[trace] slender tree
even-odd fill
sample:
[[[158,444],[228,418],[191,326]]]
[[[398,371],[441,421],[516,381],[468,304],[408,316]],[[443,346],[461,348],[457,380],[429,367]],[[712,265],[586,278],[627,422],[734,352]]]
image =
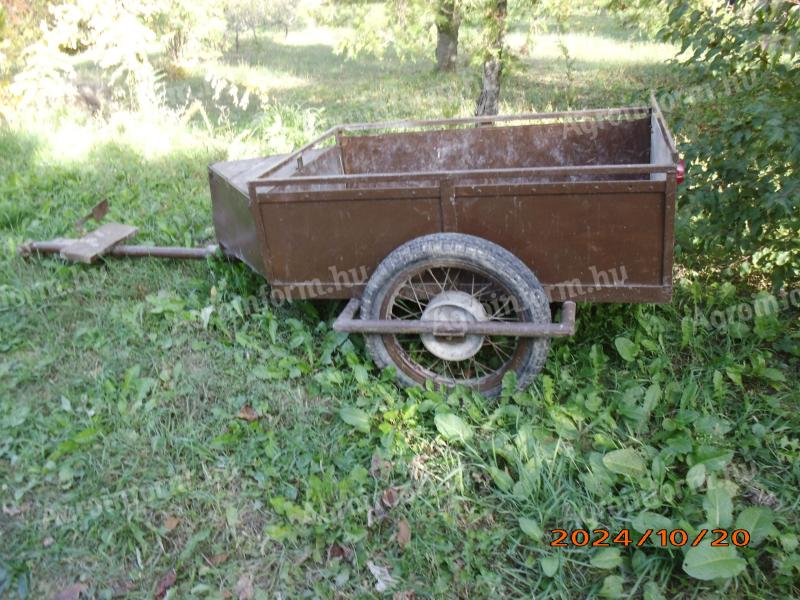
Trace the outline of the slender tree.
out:
[[[380,56],[391,47],[401,59],[415,55],[425,45],[436,42],[435,53],[437,71],[454,71],[459,50],[468,56],[470,65],[475,62],[482,65],[482,85],[475,109],[476,116],[498,114],[504,68],[510,58],[511,52],[506,46],[506,33],[510,21],[527,21],[558,12],[563,17],[569,0],[439,0],[388,0],[381,4],[360,0],[334,2],[329,0],[321,5],[326,9],[320,12],[321,19],[352,27],[353,34],[345,38],[338,49],[352,57],[364,52]],[[463,24],[483,31],[479,39],[459,39]]]
[[[499,111],[500,90],[504,56],[504,47],[508,10],[507,0],[490,0],[490,8],[486,24],[486,44],[484,50],[482,88],[476,104],[475,115],[496,115]]]
[[[438,0],[435,21],[437,32],[436,61],[438,71],[455,71],[456,61],[458,53],[459,31],[461,23],[461,9],[456,0]]]

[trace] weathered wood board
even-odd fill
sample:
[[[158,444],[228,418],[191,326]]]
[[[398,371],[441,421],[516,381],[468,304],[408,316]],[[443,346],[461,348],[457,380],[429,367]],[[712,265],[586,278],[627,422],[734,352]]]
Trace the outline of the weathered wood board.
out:
[[[129,225],[114,223],[109,223],[103,225],[72,244],[61,250],[60,254],[63,258],[77,262],[91,263],[99,256],[107,252],[116,244],[133,236],[138,232],[138,228]]]

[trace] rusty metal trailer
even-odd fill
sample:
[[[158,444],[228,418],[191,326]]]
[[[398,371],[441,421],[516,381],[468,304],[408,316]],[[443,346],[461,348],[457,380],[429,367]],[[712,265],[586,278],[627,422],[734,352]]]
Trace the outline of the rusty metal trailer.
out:
[[[366,333],[368,347],[379,366],[395,366],[403,384],[421,384],[428,380],[447,385],[466,383],[489,393],[498,391],[503,374],[513,369],[521,382],[529,380],[542,366],[549,338],[574,332],[575,302],[668,302],[671,298],[676,186],[682,175],[682,166],[663,114],[654,99],[650,106],[507,116],[345,125],[333,128],[290,155],[215,164],[209,169],[215,229],[222,251],[243,261],[269,281],[275,296],[288,299],[351,299],[335,326],[340,331]],[[562,323],[551,323],[550,303],[563,302]]]
[[[401,384],[468,385],[489,394],[497,393],[507,372],[515,372],[519,384],[527,383],[544,365],[550,338],[574,333],[575,302],[667,302],[671,299],[676,187],[683,168],[662,112],[653,98],[649,106],[506,116],[340,125],[289,155],[219,163],[209,167],[214,226],[222,253],[240,260],[269,281],[274,296],[286,299],[349,299],[334,327],[339,331],[361,332],[378,367],[394,366]],[[552,303],[562,303],[561,323],[551,322]],[[209,254],[202,250],[187,258]]]

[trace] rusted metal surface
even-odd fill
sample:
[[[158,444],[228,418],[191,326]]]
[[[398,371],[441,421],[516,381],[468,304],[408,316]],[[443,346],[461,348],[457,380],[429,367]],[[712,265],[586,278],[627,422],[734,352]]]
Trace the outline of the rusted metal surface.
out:
[[[94,220],[98,222],[102,220],[108,212],[109,208],[109,204],[107,198],[98,203],[91,209],[89,213],[84,216],[75,223],[75,227],[79,228],[81,227],[90,220]]]
[[[450,127],[472,125],[484,126],[517,122],[538,122],[557,119],[610,119],[647,115],[651,113],[652,107],[636,106],[632,107],[539,113],[525,113],[513,115],[504,115],[489,117],[475,117],[427,120],[402,120],[382,122],[348,124],[331,128],[315,139],[288,155],[284,156],[261,174],[261,179],[271,177],[280,169],[293,164],[304,164],[306,157],[314,148],[335,139],[338,147],[343,133],[350,132],[439,127]],[[654,96],[650,102],[655,103]]]
[[[480,321],[461,321],[388,320],[372,320],[355,318],[361,301],[357,298],[351,298],[334,323],[333,329],[338,332],[353,332],[371,334],[434,334],[438,337],[461,337],[472,335],[527,337],[567,337],[575,334],[576,303],[571,300],[563,303],[561,323],[542,324],[526,322]]]
[[[353,199],[332,200],[321,197],[315,201],[259,204],[258,219],[261,223],[270,263],[267,267],[270,281],[302,282],[318,280],[326,284],[324,297],[341,297],[353,284],[365,283],[367,273],[394,249],[409,239],[441,231],[441,218],[438,188],[426,197],[409,197],[401,189],[388,196],[379,196],[363,200]]]
[[[209,179],[212,201],[212,216],[218,241],[225,255],[238,259],[263,276],[269,276],[265,266],[263,241],[259,235],[251,210],[248,194],[248,182],[262,176],[266,172],[274,172],[275,176],[294,173],[313,176],[321,172],[341,172],[341,161],[338,148],[333,147],[321,150],[311,149],[303,155],[307,162],[300,166],[297,162],[282,164],[288,155],[279,155],[265,158],[249,159],[216,163],[209,166]]]
[[[258,180],[250,183],[256,194],[281,194],[278,186],[297,191],[325,192],[349,189],[348,184],[363,184],[364,191],[370,189],[369,184],[383,184],[383,188],[389,189],[393,186],[431,185],[443,178],[458,178],[459,182],[465,184],[475,184],[499,181],[522,184],[545,183],[561,178],[569,178],[570,181],[581,182],[609,179],[644,180],[651,173],[675,173],[676,167],[672,165],[657,165],[644,163],[627,165],[601,165],[546,167],[428,171],[411,171],[398,173],[359,174],[320,176],[301,176]]]
[[[104,255],[120,257],[150,257],[184,259],[204,259],[216,253],[219,248],[217,245],[211,245],[201,248],[125,245],[118,244],[110,248]],[[59,254],[66,248],[78,241],[74,239],[60,238],[48,241],[35,241],[26,243],[19,247],[18,252],[23,256],[29,256],[33,254]]]
[[[211,244],[201,248],[161,246],[132,246],[124,245],[116,246],[108,253],[114,256],[125,257],[153,257],[175,259],[190,259],[201,260],[214,255],[218,251],[219,246],[215,244]]]
[[[615,281],[624,285],[662,285],[663,192],[622,191],[619,187],[608,192],[601,183],[595,191],[568,194],[512,193],[505,195],[484,187],[481,194],[474,193],[457,196],[457,230],[492,241],[510,250],[534,271],[541,282],[556,287],[562,285],[565,289],[563,294],[570,294],[569,285],[599,286],[610,285]]]
[[[674,144],[654,97],[650,107],[631,107],[623,108],[541,113],[528,113],[512,115],[431,120],[405,120],[386,122],[351,124],[331,128],[319,137],[289,155],[284,156],[261,175],[260,182],[269,184],[281,170],[295,162],[304,163],[308,153],[313,152],[315,147],[336,140],[336,145],[340,148],[348,133],[367,131],[377,131],[403,129],[422,129],[438,127],[440,133],[447,130],[442,128],[461,127],[472,124],[481,126],[480,131],[487,131],[487,125],[499,125],[529,122],[539,123],[539,127],[548,127],[541,122],[559,119],[569,119],[553,128],[562,132],[564,136],[577,135],[580,129],[590,139],[595,138],[600,131],[610,132],[614,127],[630,128],[628,124],[637,120],[646,121],[655,113],[661,121],[670,145],[674,151]],[[347,164],[343,164],[346,175],[352,171]],[[588,144],[585,139],[580,145]],[[384,153],[387,148],[380,148]]]
[[[225,254],[238,259],[260,274],[266,275],[260,240],[250,208],[247,192],[247,182],[251,179],[259,176],[267,169],[281,160],[281,156],[217,163],[209,166],[209,180],[212,202],[212,216],[217,238]]]
[[[336,129],[339,131],[383,130],[466,125],[487,125],[517,122],[550,120],[568,118],[599,118],[626,117],[648,114],[652,106],[637,106],[631,107],[580,110],[531,113],[521,113],[517,114],[426,120],[401,120],[343,125]]]
[[[345,162],[351,174],[426,172],[495,170],[513,168],[643,164],[649,161],[649,138],[650,118],[617,122],[600,121],[589,135],[578,126],[573,127],[562,124],[546,124],[500,127],[490,127],[342,137],[340,141]]]
[[[349,298],[358,296],[378,263],[393,249],[412,238],[444,230],[474,234],[501,245],[523,260],[538,277],[552,301],[666,302],[671,295],[677,151],[657,103],[646,107],[428,121],[405,121],[337,126],[292,154],[265,159],[228,177],[223,172],[231,163],[211,166],[215,225],[224,253],[243,259],[288,298]]]

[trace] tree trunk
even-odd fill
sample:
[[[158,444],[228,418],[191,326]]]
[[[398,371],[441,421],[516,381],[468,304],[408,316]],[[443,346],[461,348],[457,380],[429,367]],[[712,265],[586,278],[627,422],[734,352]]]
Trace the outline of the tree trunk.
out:
[[[456,0],[438,0],[436,21],[437,35],[436,60],[438,71],[455,71],[456,61],[458,50],[458,40],[461,16],[456,5]]]
[[[498,114],[502,71],[503,67],[503,53],[507,11],[507,0],[494,0],[490,20],[487,26],[489,37],[485,55],[483,69],[482,90],[476,104],[475,115],[477,116]]]

